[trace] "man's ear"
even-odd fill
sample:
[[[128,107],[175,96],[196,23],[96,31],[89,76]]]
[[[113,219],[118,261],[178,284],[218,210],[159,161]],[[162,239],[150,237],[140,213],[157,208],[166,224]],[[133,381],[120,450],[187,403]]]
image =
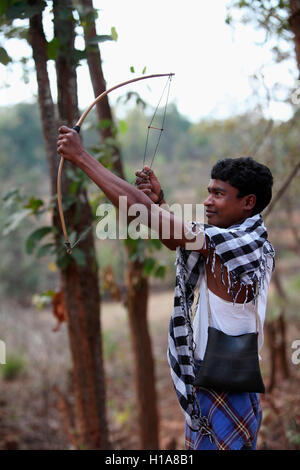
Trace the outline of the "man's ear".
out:
[[[256,195],[252,194],[248,194],[250,195],[245,196],[244,201],[245,202],[244,209],[248,210],[252,210],[255,206],[256,202]]]

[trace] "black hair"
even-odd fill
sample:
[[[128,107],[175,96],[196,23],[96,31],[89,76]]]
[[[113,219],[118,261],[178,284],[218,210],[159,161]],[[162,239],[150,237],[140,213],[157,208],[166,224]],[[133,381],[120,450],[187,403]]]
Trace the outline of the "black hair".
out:
[[[211,171],[211,179],[218,179],[228,183],[239,191],[237,197],[243,197],[249,194],[256,194],[256,204],[252,211],[252,215],[260,213],[270,203],[272,196],[273,177],[270,169],[266,166],[256,161],[251,157],[240,157],[238,158],[227,158],[219,160],[213,167]]]

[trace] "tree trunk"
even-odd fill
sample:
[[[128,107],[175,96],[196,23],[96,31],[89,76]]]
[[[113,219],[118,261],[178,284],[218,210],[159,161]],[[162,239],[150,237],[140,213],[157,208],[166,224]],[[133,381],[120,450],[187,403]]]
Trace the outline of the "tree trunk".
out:
[[[288,300],[281,282],[280,273],[277,268],[274,272],[272,278],[278,297],[282,305],[278,319],[269,321],[266,325],[266,330],[268,335],[270,351],[270,379],[268,389],[270,393],[277,384],[277,380],[280,375],[285,379],[289,378],[290,374],[287,357],[286,324],[285,305]]]
[[[38,87],[38,99],[39,105],[47,159],[50,176],[51,190],[52,195],[56,195],[56,178],[58,167],[58,162],[56,146],[57,138],[57,120],[55,114],[55,110],[51,94],[50,85],[47,68],[47,46],[42,23],[42,14],[30,17],[29,40],[33,53],[33,57],[35,64]]]
[[[155,383],[155,377],[154,364],[152,354],[151,340],[148,327],[147,318],[148,280],[142,273],[143,264],[136,262],[130,262],[128,267],[126,283],[127,287],[127,304],[131,337],[135,359],[135,378],[140,436],[142,449],[159,449],[158,422],[158,416],[155,405],[157,401]]]
[[[294,33],[294,37],[295,49],[297,63],[299,71],[300,71],[300,0],[290,0],[290,8],[291,14],[289,19],[289,23],[292,31]]]
[[[93,12],[94,12],[93,4],[92,0],[79,0],[84,9],[84,16],[87,20],[86,23],[87,25],[84,29],[85,44],[87,52],[87,61],[92,84],[95,98],[106,90],[106,84],[103,73],[101,53],[97,44],[93,46],[89,45],[89,39],[93,38],[97,35]],[[102,140],[113,137],[115,128],[114,124],[114,120],[109,102],[108,96],[105,96],[101,101],[96,104],[96,109],[99,121],[106,121],[106,125],[103,127],[99,126],[99,132]],[[113,166],[114,172],[121,178],[125,179],[124,175],[121,155],[120,150],[117,146],[114,147]],[[111,125],[107,125],[109,121]]]
[[[287,358],[286,333],[286,320],[285,307],[288,301],[288,298],[284,290],[281,280],[280,272],[278,268],[273,272],[273,279],[274,283],[278,296],[281,300],[282,306],[279,317],[277,321],[277,326],[276,328],[278,340],[277,339],[278,347],[278,353],[281,365],[281,369],[284,377],[287,378],[290,376]]]
[[[272,392],[276,384],[276,373],[277,357],[276,336],[275,325],[275,321],[270,321],[265,324],[266,331],[268,336],[269,347],[270,353],[270,370],[269,377],[268,392]]]
[[[297,215],[298,211],[294,210],[291,199],[290,195],[289,194],[286,198],[286,208],[288,219],[288,221],[292,235],[294,239],[294,248],[293,246],[294,251],[298,254],[299,257],[300,253],[300,236],[298,226]]]
[[[286,324],[285,319],[284,310],[282,309],[279,316],[276,320],[272,320],[266,323],[266,329],[268,337],[269,346],[270,350],[270,376],[268,390],[270,393],[274,388],[278,382],[278,379],[281,378],[288,379],[290,376],[286,352],[287,351],[286,338]]]
[[[127,246],[128,261],[127,270],[127,299],[126,303],[128,311],[129,323],[134,353],[136,394],[138,406],[140,434],[140,448],[145,449],[159,449],[158,428],[158,417],[154,365],[151,342],[147,321],[148,290],[148,278],[143,275],[143,264],[130,261],[130,250]],[[89,39],[96,36],[96,28],[93,13],[93,5],[92,0],[79,0],[84,9],[84,17],[88,16],[87,26],[84,31],[88,64],[95,97],[99,95],[107,89],[102,69],[102,62],[99,48],[97,44],[91,48],[88,43]],[[110,121],[110,125],[104,128],[99,128],[100,136],[103,141],[114,136],[114,120],[107,96],[98,103],[96,108],[99,120]],[[115,145],[113,159],[113,171],[125,180],[120,149]]]
[[[280,332],[280,339],[279,352],[281,367],[282,372],[285,379],[287,379],[290,377],[290,373],[289,368],[287,357],[287,345],[286,336],[287,338],[286,329],[286,321],[285,312],[282,308],[282,311],[279,317],[278,322],[278,328]]]
[[[78,441],[81,448],[90,449],[105,449],[109,448],[105,404],[105,385],[101,337],[99,283],[93,236],[91,230],[88,235],[80,244],[80,250],[85,254],[85,266],[80,266],[73,257],[66,268],[61,271],[61,283],[64,301],[67,314],[69,337],[73,366],[76,429],[79,437]],[[58,95],[59,122],[72,126],[78,116],[76,68],[72,54],[74,47],[74,24],[72,13],[71,0],[55,0],[53,4],[55,37],[59,40],[59,49],[56,64]],[[76,201],[66,212],[66,219],[71,230],[79,233],[85,228],[91,225],[93,220],[91,209],[85,191],[79,190],[76,196]],[[63,189],[65,196],[70,182],[64,170],[63,179]]]

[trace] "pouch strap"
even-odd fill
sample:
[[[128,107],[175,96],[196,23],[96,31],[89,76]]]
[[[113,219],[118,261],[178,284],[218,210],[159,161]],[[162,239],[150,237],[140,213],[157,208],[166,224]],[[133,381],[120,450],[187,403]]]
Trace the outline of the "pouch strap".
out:
[[[207,275],[205,265],[204,268],[205,279],[206,295],[207,301],[208,321],[208,325],[211,326],[211,312],[209,299],[209,295],[207,281]],[[256,326],[256,331],[258,334],[258,294],[257,296],[258,290],[258,282],[256,282],[255,301],[255,306]]]

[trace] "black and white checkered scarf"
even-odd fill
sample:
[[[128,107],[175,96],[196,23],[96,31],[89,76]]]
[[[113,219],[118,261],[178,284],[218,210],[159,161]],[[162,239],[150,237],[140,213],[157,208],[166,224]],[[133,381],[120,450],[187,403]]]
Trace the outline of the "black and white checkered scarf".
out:
[[[176,281],[174,301],[174,310],[170,321],[168,357],[172,378],[177,395],[188,424],[192,429],[199,430],[203,433],[210,434],[206,418],[202,417],[196,399],[193,383],[195,378],[194,371],[194,349],[192,323],[192,307],[194,299],[194,291],[204,273],[204,257],[198,252],[186,250],[178,246],[176,256]],[[207,263],[211,262],[211,268],[214,273],[215,259],[216,254],[220,257],[222,281],[224,285],[223,268],[227,268],[229,289],[235,301],[240,291],[235,292],[236,283],[240,282],[240,287],[247,286],[246,302],[250,288],[254,294],[254,286],[258,281],[258,296],[263,283],[266,270],[266,257],[271,255],[274,263],[274,250],[271,244],[267,239],[267,232],[261,216],[258,214],[246,219],[242,222],[225,229],[210,225],[191,222],[192,227],[198,227],[199,231],[204,231],[209,244],[209,252],[213,253],[212,260],[206,259]]]

